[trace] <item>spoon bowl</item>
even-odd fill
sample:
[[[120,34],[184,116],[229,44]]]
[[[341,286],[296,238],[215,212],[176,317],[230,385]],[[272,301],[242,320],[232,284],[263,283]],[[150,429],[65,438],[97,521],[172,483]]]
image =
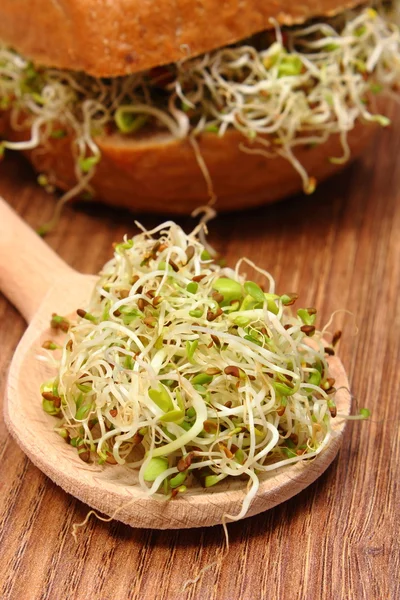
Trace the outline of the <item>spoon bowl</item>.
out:
[[[54,376],[54,370],[49,363],[40,360],[43,341],[56,338],[49,326],[52,313],[67,315],[75,312],[76,308],[87,304],[96,280],[94,276],[80,274],[70,268],[35,234],[26,226],[0,198],[0,288],[17,307],[30,324],[18,346],[10,367],[5,398],[5,421],[10,432],[31,461],[59,486],[94,509],[132,526],[159,529],[177,529],[221,524],[225,514],[235,515],[239,513],[246,495],[246,482],[242,480],[224,480],[213,489],[192,488],[185,494],[169,502],[161,496],[146,496],[139,486],[136,470],[118,465],[93,465],[82,462],[73,448],[54,432],[55,419],[44,412],[41,405],[40,384]],[[260,487],[246,515],[252,516],[275,506],[297,494],[317,479],[333,461],[339,449],[346,422],[345,418],[337,417],[332,422],[333,432],[331,442],[316,458],[296,463],[260,477]],[[347,376],[338,357],[330,357],[329,364],[338,389],[336,402],[339,415],[347,415],[350,410],[350,397]],[[13,255],[12,265],[5,259]],[[25,239],[24,248],[17,242]]]

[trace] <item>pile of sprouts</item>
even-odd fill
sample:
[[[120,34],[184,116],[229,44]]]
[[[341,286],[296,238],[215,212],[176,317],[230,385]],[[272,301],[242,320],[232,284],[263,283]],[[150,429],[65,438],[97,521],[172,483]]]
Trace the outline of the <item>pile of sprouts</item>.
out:
[[[59,419],[55,429],[77,452],[83,462],[124,466],[137,470],[139,484],[145,494],[162,494],[170,499],[194,486],[212,487],[227,478],[246,477],[251,485],[238,519],[244,516],[259,486],[259,476],[277,472],[280,468],[315,457],[326,448],[332,436],[332,421],[336,415],[335,381],[329,373],[328,356],[334,354],[333,344],[328,346],[315,326],[316,308],[293,308],[298,295],[290,293],[278,295],[271,275],[245,258],[240,259],[234,269],[222,266],[204,239],[202,223],[188,236],[175,222],[167,222],[115,245],[114,257],[104,266],[88,307],[77,309],[77,322],[54,313],[51,327],[65,331],[64,345],[48,340],[43,347],[58,352],[56,377],[41,386],[43,410]],[[265,283],[260,285],[246,278],[242,271],[244,266],[251,267]]]
[[[296,157],[296,146],[323,144],[331,134],[340,134],[343,154],[331,157],[332,162],[345,162],[349,157],[347,135],[357,120],[374,121],[385,127],[390,119],[375,112],[373,96],[382,92],[393,92],[400,79],[400,34],[397,26],[370,7],[325,21],[281,30],[275,22],[273,29],[251,38],[248,43],[219,49],[196,58],[122,77],[102,79],[58,69],[36,67],[13,51],[0,46],[0,109],[9,111],[13,129],[30,129],[30,138],[22,142],[4,141],[1,147],[25,150],[68,136],[72,138],[77,184],[66,199],[83,192],[90,194],[90,180],[102,155],[95,139],[114,131],[129,136],[139,135],[145,130],[167,129],[176,138],[196,137],[206,132],[222,136],[232,127],[243,134],[243,151],[283,157],[289,160],[302,178],[304,190],[310,194],[316,186],[315,178],[306,172]],[[40,179],[45,186],[52,183],[50,175]]]

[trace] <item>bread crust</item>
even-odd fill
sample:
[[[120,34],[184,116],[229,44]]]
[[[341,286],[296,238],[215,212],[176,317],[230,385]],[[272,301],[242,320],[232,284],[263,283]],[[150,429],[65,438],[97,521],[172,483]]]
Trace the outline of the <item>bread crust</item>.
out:
[[[103,155],[91,182],[97,198],[108,204],[136,211],[179,214],[187,214],[197,207],[208,203],[209,197],[206,183],[189,140],[177,140],[169,134],[161,134],[127,138],[117,134],[95,139]],[[302,184],[300,176],[286,159],[279,157],[271,159],[264,156],[244,153],[241,149],[241,144],[250,145],[237,130],[228,130],[222,139],[214,134],[203,134],[198,140],[199,149],[208,169],[217,199],[216,208],[220,211],[238,210],[276,201],[286,196],[301,192]],[[64,190],[71,189],[76,182],[74,171],[74,160],[71,148],[71,138],[47,141],[45,146],[25,153],[38,172],[48,174],[58,187]],[[328,158],[342,156],[342,150],[338,135],[332,135],[327,142],[317,147],[297,147],[296,156],[309,174],[319,182],[341,169],[342,165],[332,164]],[[356,157],[364,148],[377,126],[370,123],[357,123],[355,128],[347,135],[352,158]],[[10,137],[22,139],[22,132],[14,132]]]
[[[284,25],[294,25],[316,16],[330,16],[361,3],[360,0],[263,0],[225,0],[219,3],[214,0],[96,0],[30,0],[28,10],[26,0],[0,0],[0,40],[38,64],[66,69],[84,71],[96,77],[110,77],[145,70],[158,65],[170,63],[236,42],[255,33],[272,27],[271,18]]]

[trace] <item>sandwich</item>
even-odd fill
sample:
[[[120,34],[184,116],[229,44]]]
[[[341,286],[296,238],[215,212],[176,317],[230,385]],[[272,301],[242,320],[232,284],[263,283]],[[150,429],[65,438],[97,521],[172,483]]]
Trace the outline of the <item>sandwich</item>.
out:
[[[64,190],[63,202],[75,198],[97,198],[109,204],[147,211],[186,213],[212,200],[220,211],[254,206],[299,192],[312,193],[318,182],[340,169],[364,148],[367,140],[378,127],[390,125],[387,100],[396,95],[400,77],[400,33],[395,21],[396,1],[375,8],[352,0],[304,0],[300,3],[280,0],[213,1],[141,2],[137,0],[62,0],[32,0],[28,11],[24,0],[1,0],[0,15],[0,151],[20,150],[31,162],[43,187]]]

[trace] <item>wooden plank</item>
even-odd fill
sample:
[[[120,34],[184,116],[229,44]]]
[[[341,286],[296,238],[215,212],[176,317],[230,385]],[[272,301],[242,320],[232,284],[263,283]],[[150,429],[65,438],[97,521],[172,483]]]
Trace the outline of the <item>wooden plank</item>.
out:
[[[389,131],[383,131],[361,159],[337,178],[321,185],[313,196],[297,198],[245,214],[222,215],[210,225],[210,240],[232,263],[244,254],[274,274],[280,291],[299,291],[302,304],[318,306],[322,325],[337,308],[352,312],[336,314],[332,329],[345,329],[339,352],[351,378],[355,409],[367,405],[373,412],[369,422],[349,424],[339,457],[319,481],[284,505],[251,519],[229,525],[230,551],[223,560],[223,528],[167,532],[131,529],[116,522],[104,523],[92,519],[78,534],[78,545],[71,536],[72,523],[83,520],[88,508],[64,493],[36,469],[23,455],[0,421],[0,453],[2,460],[0,475],[0,597],[5,599],[48,600],[206,599],[210,600],[381,599],[399,599],[400,528],[398,519],[400,466],[399,410],[400,382],[398,373],[400,354],[400,165],[396,162],[400,149],[400,121]],[[96,272],[111,254],[111,242],[135,231],[133,215],[94,205],[66,207],[59,224],[46,241],[71,265],[84,272]],[[10,156],[0,167],[0,192],[34,228],[51,218],[54,200],[35,185],[31,171],[21,160]],[[12,354],[25,327],[22,319],[4,298],[0,298],[1,339],[0,366],[1,391]],[[183,593],[183,583],[214,559],[219,562]],[[160,218],[148,215],[141,219],[146,226],[154,225]],[[192,222],[188,217],[179,221],[188,230]]]

